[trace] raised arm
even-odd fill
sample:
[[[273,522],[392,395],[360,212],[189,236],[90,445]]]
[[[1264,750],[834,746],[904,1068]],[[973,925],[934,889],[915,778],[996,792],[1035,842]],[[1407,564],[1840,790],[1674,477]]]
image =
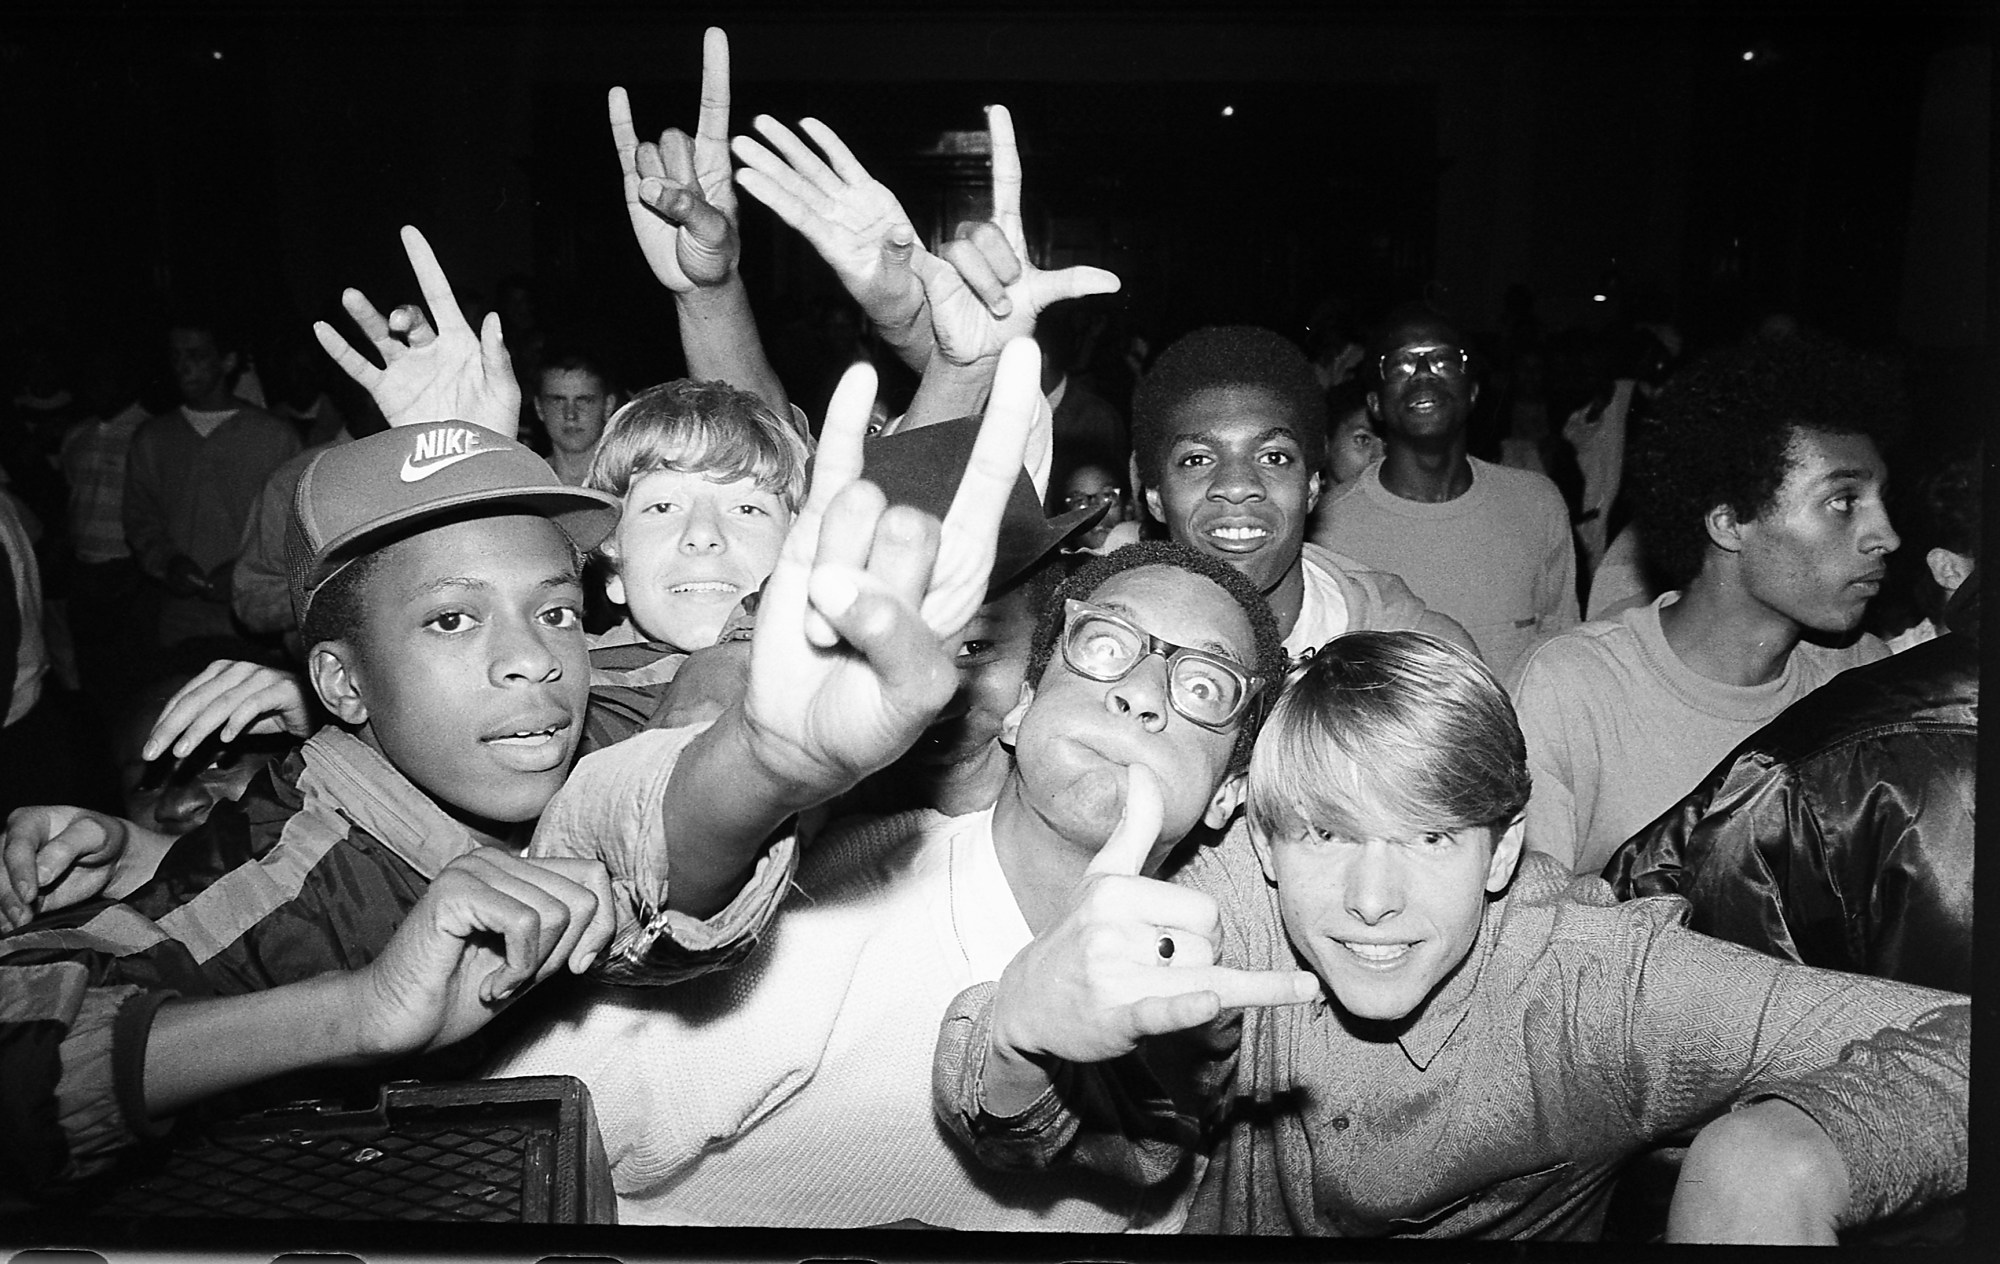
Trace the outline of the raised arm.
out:
[[[828,264],[880,336],[910,368],[922,372],[935,347],[923,288],[911,264],[924,250],[910,218],[892,193],[869,174],[830,127],[809,117],[799,125],[824,154],[824,158],[778,121],[760,114],[752,124],[768,145],[746,136],[737,136],[731,147],[746,166],[737,176],[742,188],[802,234]]]
[[[730,78],[729,45],[724,31],[711,27],[705,32],[698,123],[693,138],[676,127],[662,131],[657,142],[639,142],[628,96],[621,86],[609,90],[609,122],[622,173],[624,197],[636,240],[656,278],[673,294],[684,357],[691,377],[723,381],[761,396],[781,418],[790,414],[789,401],[761,342],[740,273],[738,206],[729,144]]]
[[[470,327],[428,242],[415,227],[405,226],[400,235],[431,317],[414,305],[399,306],[386,317],[356,288],[343,291],[342,304],[383,363],[378,367],[324,320],[312,327],[323,349],[349,377],[366,390],[391,426],[452,419],[470,422],[515,439],[519,426],[520,392],[502,336],[499,314],[489,313],[477,333]]]

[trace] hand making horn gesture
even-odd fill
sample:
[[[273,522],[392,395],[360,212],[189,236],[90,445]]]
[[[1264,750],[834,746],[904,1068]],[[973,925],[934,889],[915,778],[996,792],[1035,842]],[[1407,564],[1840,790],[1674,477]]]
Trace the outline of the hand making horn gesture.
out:
[[[1124,814],[1076,887],[1068,914],[1019,952],[1002,975],[993,1003],[991,1028],[993,1052],[1014,1057],[1053,1057],[1080,1063],[1105,1061],[1132,1051],[1142,1038],[1192,1027],[1216,1017],[1223,1008],[1299,1003],[1319,995],[1318,978],[1303,970],[1247,971],[1215,964],[1221,933],[1218,907],[1207,894],[1140,875],[1158,843],[1162,811],[1160,790],[1152,772],[1134,764],[1130,769]]]
[[[993,211],[992,221],[962,225],[957,239],[944,246],[940,254],[914,257],[911,264],[925,287],[939,352],[953,363],[963,365],[992,358],[1011,339],[1031,332],[1040,313],[1056,301],[1118,291],[1121,283],[1115,273],[1083,265],[1045,272],[1030,261],[1021,212],[1022,172],[1011,114],[1003,104],[988,107]]]
[[[412,303],[398,306],[386,318],[358,288],[343,290],[341,303],[383,363],[379,368],[325,321],[314,322],[313,330],[321,346],[346,374],[369,393],[390,426],[454,419],[470,422],[512,439],[518,435],[520,392],[502,336],[500,315],[488,312],[478,332],[471,328],[429,243],[415,227],[404,226],[400,237],[431,315]]]
[[[722,29],[710,27],[705,32],[697,130],[692,138],[676,127],[664,130],[657,141],[639,141],[625,88],[611,87],[608,98],[609,121],[623,176],[624,196],[636,239],[657,279],[673,293],[720,285],[735,272],[739,259],[738,205],[729,149],[728,118],[731,101],[729,43]]]

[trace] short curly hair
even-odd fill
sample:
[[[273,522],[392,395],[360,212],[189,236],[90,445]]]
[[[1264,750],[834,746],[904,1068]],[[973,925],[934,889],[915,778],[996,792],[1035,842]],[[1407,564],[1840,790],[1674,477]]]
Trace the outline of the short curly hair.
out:
[[[1216,387],[1255,387],[1271,391],[1287,404],[1293,417],[1296,438],[1312,469],[1324,464],[1327,410],[1323,391],[1305,354],[1284,336],[1259,326],[1205,326],[1169,345],[1135,386],[1132,403],[1134,448],[1143,480],[1157,486],[1175,435],[1168,430],[1172,411],[1198,391]]]
[[[1275,619],[1262,594],[1237,569],[1181,543],[1166,541],[1147,541],[1125,546],[1093,560],[1074,572],[1048,598],[1035,634],[1026,678],[1038,685],[1053,658],[1063,629],[1066,600],[1086,600],[1117,574],[1148,566],[1172,566],[1209,580],[1221,587],[1243,610],[1253,630],[1256,662],[1251,667],[1265,680],[1258,700],[1243,717],[1228,765],[1231,774],[1247,768],[1256,737],[1270,703],[1282,688],[1289,661]]]
[[[1798,432],[1865,435],[1885,447],[1900,434],[1909,408],[1895,366],[1819,335],[1803,332],[1780,338],[1759,339],[1708,354],[1668,381],[1655,406],[1656,424],[1635,431],[1625,484],[1647,559],[1665,588],[1683,588],[1699,574],[1710,546],[1704,518],[1716,506],[1728,506],[1739,520],[1752,521],[1770,509],[1791,465],[1791,443]]]

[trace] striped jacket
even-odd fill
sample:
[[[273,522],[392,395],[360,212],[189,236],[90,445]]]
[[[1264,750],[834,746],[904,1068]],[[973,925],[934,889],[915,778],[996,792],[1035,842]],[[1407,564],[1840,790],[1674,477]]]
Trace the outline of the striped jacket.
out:
[[[366,744],[330,726],[256,777],[239,801],[219,804],[205,824],[176,843],[152,880],[122,902],[98,900],[43,918],[0,940],[0,1138],[0,1213],[52,1196],[104,1171],[135,1145],[164,1135],[166,1124],[150,1119],[142,1091],[146,1044],[155,1012],[170,999],[239,995],[367,964],[380,952],[441,869],[477,845],[468,831]],[[640,861],[612,861],[624,900],[621,933],[634,905],[664,903],[668,869],[659,838],[660,794],[695,727],[647,733],[581,760],[537,828],[537,853],[586,856],[629,849]],[[768,851],[735,903],[703,922],[677,915],[665,921],[650,957],[656,982],[703,973],[741,957],[773,915],[796,863],[795,842],[787,836]],[[361,1078],[373,1084],[418,1073],[467,1075],[484,1045],[444,1055],[365,1068]],[[315,1086],[335,1082],[326,1072],[313,1072]]]

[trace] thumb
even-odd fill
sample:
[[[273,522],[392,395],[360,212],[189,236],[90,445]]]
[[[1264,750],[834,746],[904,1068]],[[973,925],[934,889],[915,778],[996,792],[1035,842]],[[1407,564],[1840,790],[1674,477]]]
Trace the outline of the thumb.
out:
[[[1163,818],[1163,806],[1158,782],[1149,769],[1135,764],[1129,765],[1124,810],[1118,823],[1086,869],[1087,874],[1139,875],[1158,838]]]
[[[1079,265],[1053,272],[1040,273],[1031,280],[1035,309],[1040,310],[1055,302],[1092,295],[1114,293],[1121,288],[1122,282],[1116,274],[1100,268]]]

